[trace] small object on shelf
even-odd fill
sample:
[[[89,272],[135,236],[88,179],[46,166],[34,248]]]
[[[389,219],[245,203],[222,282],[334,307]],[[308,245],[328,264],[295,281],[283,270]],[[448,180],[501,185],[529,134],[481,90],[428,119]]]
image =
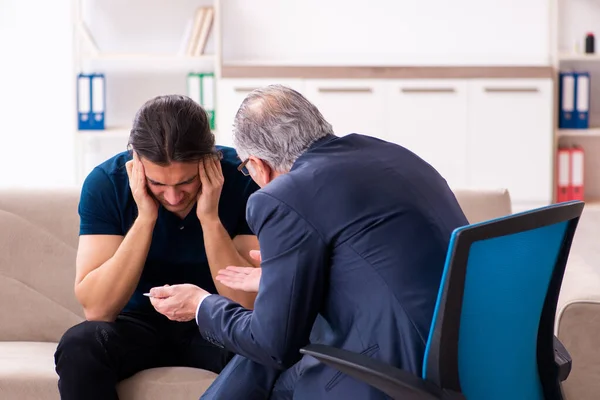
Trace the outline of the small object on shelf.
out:
[[[77,97],[78,119],[78,130],[105,130],[105,75],[96,73],[89,74],[80,73],[77,78]]]
[[[593,33],[589,33],[586,35],[585,42],[585,53],[588,54],[593,54],[595,51],[595,38]]]

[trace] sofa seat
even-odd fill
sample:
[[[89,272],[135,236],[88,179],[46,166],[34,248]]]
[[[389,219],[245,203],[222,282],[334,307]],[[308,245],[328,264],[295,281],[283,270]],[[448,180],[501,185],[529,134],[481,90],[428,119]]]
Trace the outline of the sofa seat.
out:
[[[0,342],[0,397],[4,399],[60,399],[57,386],[57,376],[54,370],[54,353],[56,349],[57,343],[45,342],[16,342]]]
[[[57,344],[52,342],[0,342],[0,399],[21,399],[25,400],[44,399],[60,399],[57,385],[58,379],[54,369],[54,354]],[[190,399],[197,400],[206,390],[213,381],[217,375],[209,371],[194,368],[180,367],[169,367],[167,368],[156,368],[143,371],[121,382],[118,386],[119,397],[123,400],[153,400],[173,398],[174,392],[177,399]]]

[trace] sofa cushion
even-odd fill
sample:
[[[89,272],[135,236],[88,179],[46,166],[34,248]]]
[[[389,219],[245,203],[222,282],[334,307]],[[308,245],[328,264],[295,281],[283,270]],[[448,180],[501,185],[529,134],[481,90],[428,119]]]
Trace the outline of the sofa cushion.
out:
[[[468,221],[472,224],[497,218],[512,214],[512,209],[510,196],[508,190],[504,189],[460,189],[456,188],[453,191]]]
[[[21,217],[33,224],[52,234],[69,246],[76,248],[78,243],[79,222],[78,207],[80,188],[46,189],[0,189],[0,209]]]
[[[60,398],[57,386],[58,378],[54,369],[54,352],[58,343],[46,342],[0,342],[0,394],[3,399],[11,399],[34,400],[42,399],[47,400]]]
[[[197,400],[207,389],[217,376],[215,373],[201,369],[184,367],[166,367],[162,368],[155,368],[142,371],[132,377],[121,382],[118,387],[119,397],[123,400],[162,400],[166,399]]]
[[[58,377],[54,368],[54,353],[58,344],[51,342],[0,342],[0,394],[2,399],[43,400],[60,399],[57,383]],[[166,367],[145,370],[121,382],[118,386],[119,399],[124,400],[162,400],[171,398],[197,400],[215,379],[217,375],[209,371],[194,368],[180,367]]]
[[[66,330],[82,320],[82,310],[74,295],[75,266],[76,250],[49,231],[15,214],[0,209],[0,227],[10,227],[10,229],[0,229],[0,302],[9,306],[0,308],[0,340],[7,341],[20,340],[24,341],[57,342]]]

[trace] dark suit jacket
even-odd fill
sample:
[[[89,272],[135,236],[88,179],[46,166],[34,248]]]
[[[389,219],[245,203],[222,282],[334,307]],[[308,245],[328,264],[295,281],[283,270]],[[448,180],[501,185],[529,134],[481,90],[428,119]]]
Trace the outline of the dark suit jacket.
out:
[[[199,327],[204,337],[234,352],[269,367],[286,369],[300,359],[299,349],[307,344],[318,313],[322,317],[313,340],[368,355],[419,375],[450,236],[453,230],[468,223],[452,191],[434,168],[403,147],[363,135],[353,134],[344,137],[328,136],[316,142],[297,160],[288,174],[282,175],[250,197],[247,208],[247,222],[259,239],[262,258],[262,277],[254,311],[249,311],[220,296],[211,296],[205,299],[198,312]],[[313,400],[322,398],[383,399],[382,393],[311,359],[304,361],[306,368],[296,384],[295,398]]]

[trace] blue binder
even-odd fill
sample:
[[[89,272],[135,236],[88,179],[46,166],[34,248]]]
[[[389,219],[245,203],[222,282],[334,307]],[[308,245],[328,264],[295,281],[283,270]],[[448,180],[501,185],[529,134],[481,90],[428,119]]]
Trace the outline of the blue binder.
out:
[[[77,78],[77,97],[78,119],[78,130],[101,130],[105,129],[105,79],[104,74],[86,74],[80,73]]]
[[[590,74],[587,72],[577,72],[575,78],[575,103],[576,113],[575,117],[577,129],[588,129],[589,127],[590,92],[591,88],[590,81]]]
[[[587,72],[559,72],[559,128],[564,129],[587,129],[589,125],[590,91],[590,74]]]

